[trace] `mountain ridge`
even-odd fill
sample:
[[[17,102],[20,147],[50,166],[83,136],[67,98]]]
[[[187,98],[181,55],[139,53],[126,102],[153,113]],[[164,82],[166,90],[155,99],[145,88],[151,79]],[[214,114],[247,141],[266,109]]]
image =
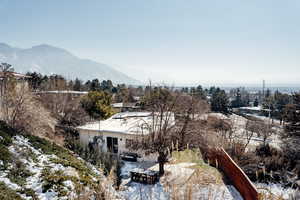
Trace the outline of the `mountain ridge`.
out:
[[[113,83],[118,84],[124,83],[131,85],[139,85],[142,83],[135,79],[130,77],[124,73],[119,71],[115,69],[111,66],[107,64],[98,62],[88,59],[80,58],[72,54],[72,53],[65,49],[47,44],[42,44],[33,46],[30,48],[19,48],[13,47],[5,43],[0,43],[0,62],[6,62],[12,65],[16,71],[23,73],[35,71],[44,74],[59,74],[72,79],[79,78],[85,81],[97,78],[100,80],[112,80]]]

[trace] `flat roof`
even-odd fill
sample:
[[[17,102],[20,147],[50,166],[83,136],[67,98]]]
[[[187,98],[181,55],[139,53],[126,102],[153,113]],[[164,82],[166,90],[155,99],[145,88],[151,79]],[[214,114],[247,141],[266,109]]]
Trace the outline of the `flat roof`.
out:
[[[3,78],[7,76],[12,76],[18,79],[19,78],[31,78],[31,76],[28,76],[24,74],[22,74],[15,72],[0,72],[0,78]]]
[[[247,110],[256,111],[270,111],[270,109],[265,109],[260,106],[256,106],[258,107],[240,107],[239,109]]]
[[[35,93],[44,94],[42,93],[49,94],[88,94],[88,92],[86,91],[80,91],[64,90],[53,90],[49,91],[39,91]]]
[[[117,108],[137,108],[140,106],[136,106],[136,103],[125,103],[119,102],[121,103],[115,103],[111,104],[112,107]]]
[[[117,133],[135,135],[141,135],[145,134],[145,135],[149,134],[150,130],[153,125],[153,121],[159,121],[157,120],[153,120],[153,114],[150,112],[121,112],[123,113],[118,113],[106,120],[92,122],[82,126],[77,127],[77,129],[82,130],[87,130],[103,132]],[[170,117],[170,121],[171,121],[170,125],[174,125],[175,123],[174,115],[173,113]]]

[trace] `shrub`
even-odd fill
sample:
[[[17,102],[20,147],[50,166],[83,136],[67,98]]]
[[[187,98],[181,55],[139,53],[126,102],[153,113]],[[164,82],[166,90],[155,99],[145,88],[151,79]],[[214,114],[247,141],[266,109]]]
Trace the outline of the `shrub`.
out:
[[[2,182],[0,182],[0,200],[22,200],[22,198],[16,193],[17,192],[9,188]]]
[[[20,191],[16,191],[19,192],[17,193],[24,194],[28,197],[32,197],[33,200],[38,200],[38,199],[37,195],[36,195],[34,190],[27,188],[23,189]]]
[[[27,178],[33,175],[29,170],[27,170],[24,164],[18,160],[16,160],[13,167],[9,172],[7,177],[13,182],[21,186],[24,186]]]
[[[66,188],[63,183],[64,181],[71,180],[76,183],[77,182],[78,182],[77,178],[63,175],[63,171],[58,171],[54,173],[51,173],[49,169],[50,168],[46,168],[42,171],[43,183],[43,192],[47,192],[49,189],[53,189],[59,193],[59,196],[65,196],[69,193],[68,192],[66,189]]]
[[[0,159],[3,163],[3,166],[0,166],[0,170],[1,168],[6,169],[9,162],[10,163],[12,160],[12,156],[7,147],[0,143]]]

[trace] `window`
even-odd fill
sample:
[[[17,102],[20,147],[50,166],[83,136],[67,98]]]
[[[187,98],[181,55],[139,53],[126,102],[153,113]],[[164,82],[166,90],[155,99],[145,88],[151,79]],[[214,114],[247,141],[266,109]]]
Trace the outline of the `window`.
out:
[[[110,137],[105,138],[107,139],[107,148],[108,152],[114,153],[118,153],[118,138]]]

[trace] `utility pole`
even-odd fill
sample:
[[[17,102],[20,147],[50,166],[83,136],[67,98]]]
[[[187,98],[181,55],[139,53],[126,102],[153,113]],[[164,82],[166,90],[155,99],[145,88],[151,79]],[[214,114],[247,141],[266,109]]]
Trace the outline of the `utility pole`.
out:
[[[265,80],[263,80],[263,99],[265,96]]]

